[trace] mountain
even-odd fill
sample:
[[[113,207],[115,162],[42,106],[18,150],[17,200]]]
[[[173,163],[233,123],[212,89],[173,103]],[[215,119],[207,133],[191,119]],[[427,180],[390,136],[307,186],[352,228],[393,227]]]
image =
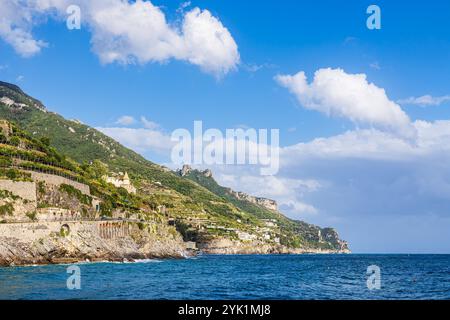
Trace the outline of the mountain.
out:
[[[43,137],[39,139],[7,120],[0,119],[0,266],[77,262],[82,261],[117,261],[152,258],[182,257],[190,253],[180,234],[164,215],[153,208],[154,204],[150,199],[135,193],[135,189],[130,187],[126,174],[120,176],[118,185],[115,177],[110,177],[106,165],[96,160],[88,165],[81,165],[52,147],[48,139]]]
[[[321,248],[327,249],[331,248],[344,250],[347,246],[346,242],[339,239],[337,232],[332,228],[322,228],[300,221],[289,219],[277,210],[277,205],[274,200],[252,196],[242,192],[237,192],[231,189],[219,185],[214,179],[211,170],[198,171],[186,165],[177,173],[181,176],[191,180],[204,187],[216,195],[229,202],[241,210],[265,221],[274,222],[289,234],[300,235],[298,238],[294,237],[290,239],[290,245],[296,247],[296,241]]]
[[[85,167],[96,161],[106,165],[110,173],[128,172],[132,182],[137,188],[137,194],[154,210],[158,210],[171,219],[185,239],[197,242],[198,246],[206,252],[220,253],[285,252],[348,252],[347,243],[341,240],[333,228],[322,228],[300,221],[289,219],[275,209],[274,203],[267,199],[257,198],[219,186],[210,173],[192,170],[186,175],[171,171],[146,159],[95,129],[74,120],[68,120],[57,114],[47,110],[42,103],[24,93],[19,87],[0,81],[0,119],[9,120],[37,139],[49,139],[52,146],[60,153],[74,160],[80,165]]]

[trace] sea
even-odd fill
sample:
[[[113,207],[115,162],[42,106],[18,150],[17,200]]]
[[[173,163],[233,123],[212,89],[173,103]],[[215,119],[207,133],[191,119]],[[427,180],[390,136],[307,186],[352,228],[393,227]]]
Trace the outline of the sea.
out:
[[[240,300],[255,299],[285,300],[296,299],[347,299],[399,299],[403,300],[420,299],[450,299],[450,255],[364,254],[320,255],[307,254],[303,255],[205,255],[184,259],[143,260],[130,263],[81,263],[74,265],[60,265],[5,267],[0,267],[0,299],[37,299],[41,300],[54,299],[167,299],[174,300],[197,299],[236,299]]]

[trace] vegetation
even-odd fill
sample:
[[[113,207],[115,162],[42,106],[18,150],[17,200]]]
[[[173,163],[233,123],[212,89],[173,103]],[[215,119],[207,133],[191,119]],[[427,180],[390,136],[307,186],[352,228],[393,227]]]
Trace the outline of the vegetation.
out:
[[[60,191],[67,193],[67,194],[76,198],[83,204],[88,205],[92,205],[92,197],[88,195],[83,194],[81,191],[70,185],[66,184],[61,184],[59,187]]]
[[[64,237],[68,236],[70,232],[69,228],[65,225],[63,225],[60,229],[59,235],[62,237]]]
[[[20,197],[16,195],[15,195],[9,191],[7,190],[0,190],[0,199],[4,199],[8,198],[14,200],[14,201],[18,199],[20,199]]]
[[[13,215],[14,209],[14,208],[12,203],[5,203],[7,204],[0,205],[0,216],[9,215]]]
[[[145,218],[156,217],[158,209],[162,207],[166,208],[166,214],[180,221],[195,217],[207,219],[212,223],[228,228],[236,228],[247,232],[262,224],[260,219],[275,219],[280,227],[280,242],[288,246],[297,247],[305,246],[316,247],[324,246],[316,241],[319,228],[303,222],[292,220],[278,213],[233,197],[226,188],[220,186],[211,178],[194,172],[186,177],[181,177],[149,161],[93,128],[76,121],[67,120],[55,113],[42,111],[43,105],[38,101],[26,95],[16,86],[0,82],[0,95],[9,97],[18,103],[27,104],[19,108],[8,107],[0,102],[0,119],[7,119],[13,123],[12,135],[8,137],[4,131],[0,135],[0,175],[17,180],[27,178],[20,169],[41,171],[63,176],[89,185],[92,195],[101,199],[100,211],[102,215],[110,216],[114,209],[122,208],[127,211],[143,214]],[[105,182],[102,177],[109,172],[128,172],[134,184],[140,188],[136,196]],[[77,197],[83,203],[92,202],[64,185],[64,191]],[[184,236],[191,238],[195,236],[188,227],[180,228]]]
[[[12,168],[1,168],[0,166],[0,178],[8,179],[14,181],[32,181],[31,176],[31,174]]]
[[[33,221],[37,220],[37,212],[35,211],[30,212],[26,213],[26,216],[32,221]]]

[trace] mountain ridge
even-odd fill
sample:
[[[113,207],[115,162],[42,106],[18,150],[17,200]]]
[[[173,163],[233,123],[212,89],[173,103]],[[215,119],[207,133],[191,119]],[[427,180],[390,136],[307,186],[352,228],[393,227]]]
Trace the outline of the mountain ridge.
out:
[[[258,230],[258,237],[262,234],[261,230],[265,228],[263,219],[274,220],[279,227],[278,231],[271,231],[270,245],[296,249],[307,252],[317,250],[336,252],[344,252],[349,251],[346,242],[340,239],[335,230],[331,228],[320,228],[301,221],[291,220],[276,210],[270,210],[250,201],[257,197],[248,198],[230,189],[217,184],[208,171],[200,177],[198,173],[182,176],[148,160],[95,129],[79,122],[68,120],[53,112],[49,112],[39,101],[26,95],[19,87],[0,81],[0,99],[7,98],[24,104],[18,107],[0,102],[0,117],[16,123],[36,137],[49,137],[52,144],[61,153],[69,156],[80,164],[85,165],[96,160],[103,162],[114,172],[128,172],[136,185],[139,193],[144,195],[154,202],[155,207],[164,207],[170,216],[177,221],[179,228],[187,240],[191,238],[204,244],[211,240],[211,234],[217,239],[225,238],[235,240],[235,233],[244,232],[251,235]],[[206,219],[209,223],[199,224],[197,223]],[[273,239],[279,239],[279,244],[273,243]],[[214,226],[219,228],[206,229]]]

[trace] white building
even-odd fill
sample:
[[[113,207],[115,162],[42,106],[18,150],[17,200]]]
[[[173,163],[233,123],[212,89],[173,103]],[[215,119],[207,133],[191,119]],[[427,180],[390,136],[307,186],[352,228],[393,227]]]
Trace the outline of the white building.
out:
[[[104,179],[107,182],[112,184],[117,187],[121,187],[125,189],[130,193],[136,193],[136,188],[132,185],[128,175],[126,171],[125,173],[120,172],[119,173],[119,174],[111,176],[113,177],[107,176],[105,176]]]
[[[241,240],[248,241],[255,240],[257,238],[256,235],[250,234],[246,232],[238,231],[237,232],[238,238]]]

